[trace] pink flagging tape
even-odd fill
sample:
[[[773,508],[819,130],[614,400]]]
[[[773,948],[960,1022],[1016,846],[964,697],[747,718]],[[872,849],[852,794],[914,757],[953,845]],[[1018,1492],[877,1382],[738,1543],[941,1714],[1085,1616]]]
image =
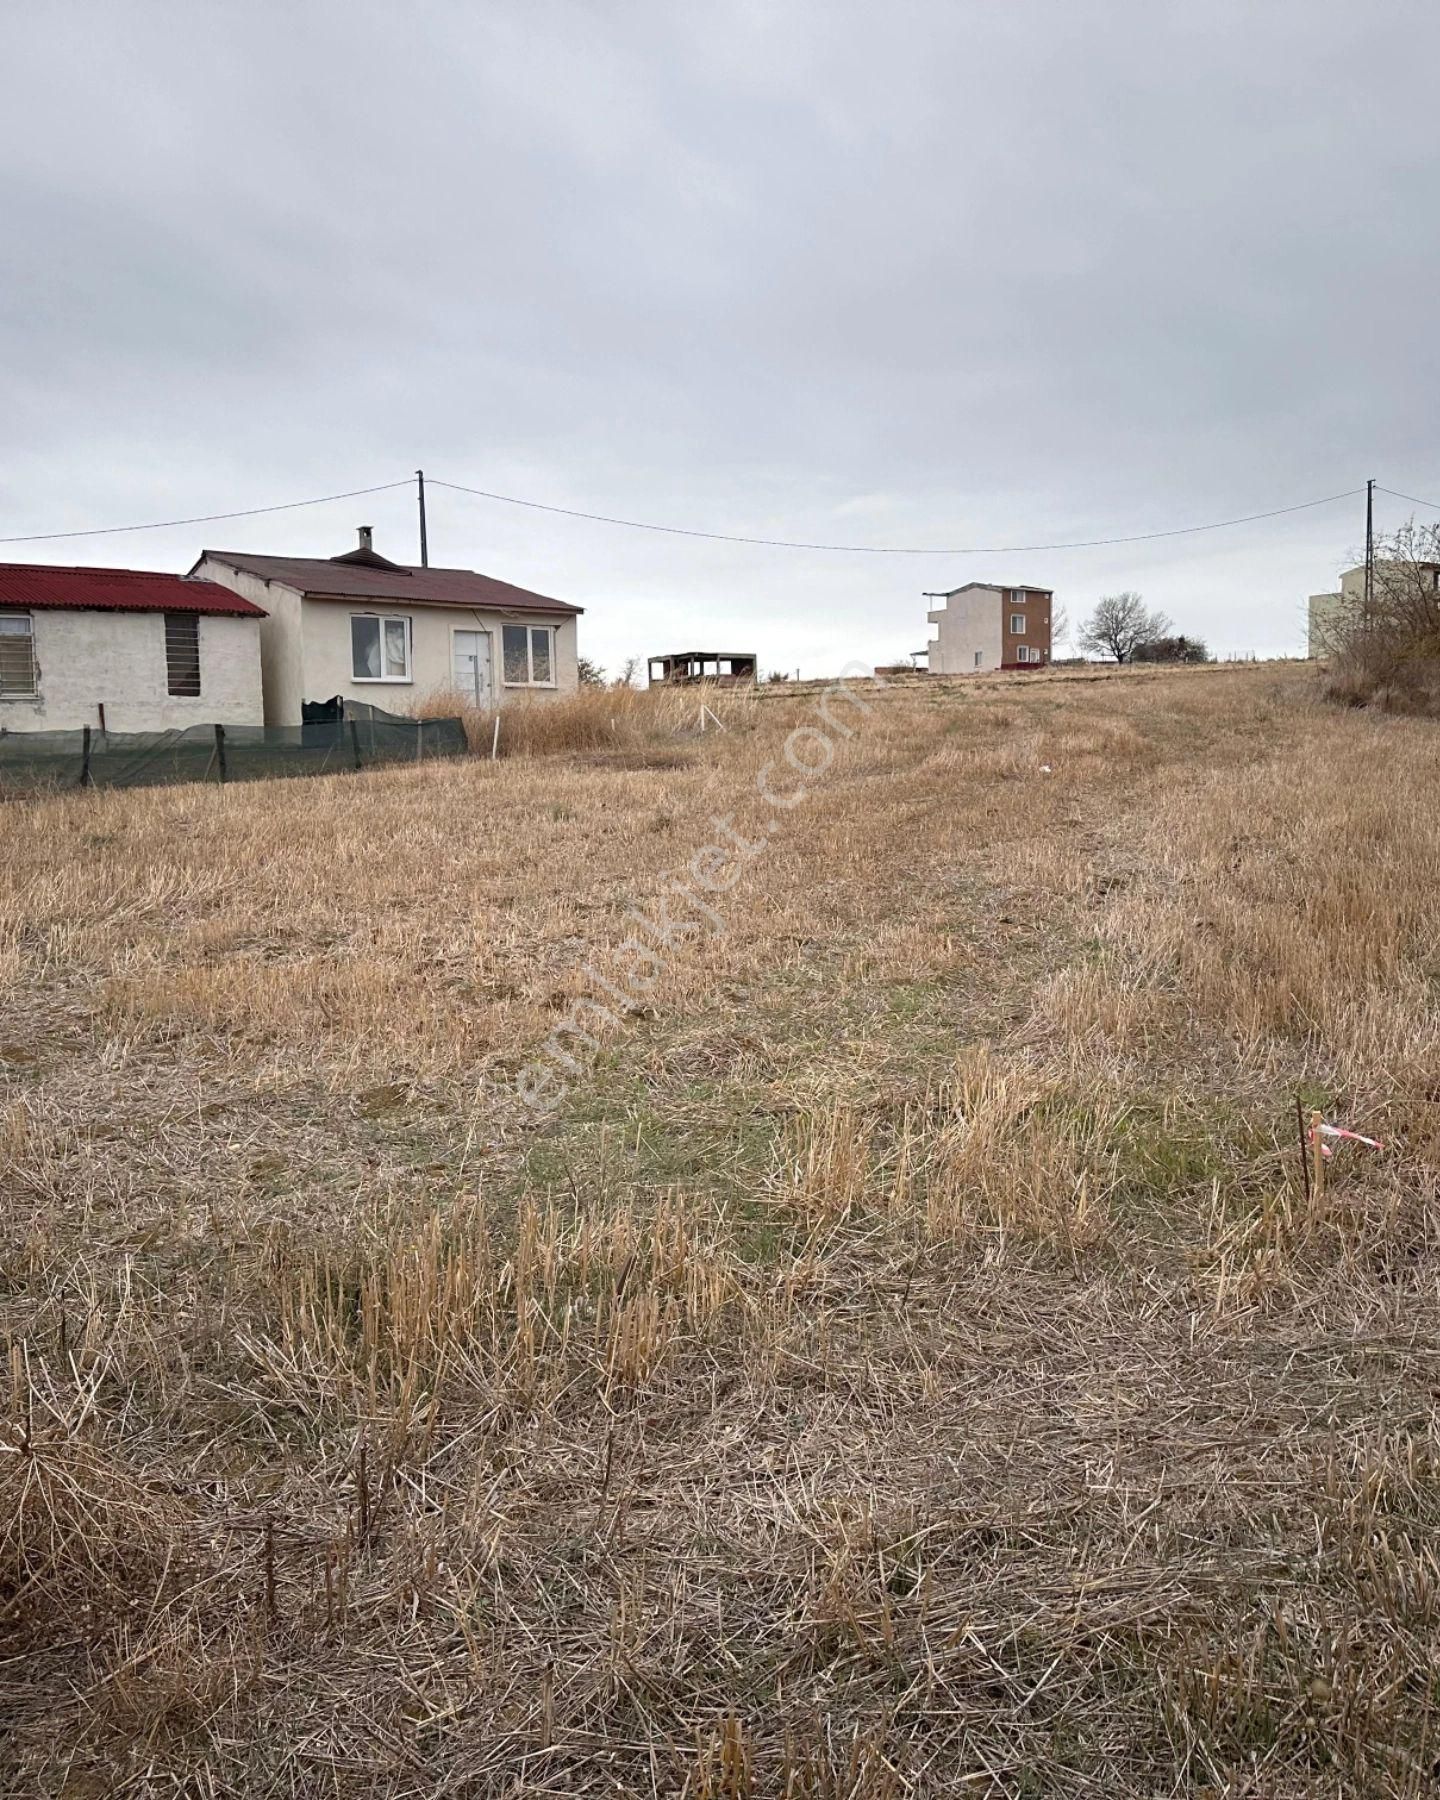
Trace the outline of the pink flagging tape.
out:
[[[1355,1141],[1379,1151],[1385,1147],[1381,1141],[1350,1130],[1322,1122],[1317,1129],[1323,1138],[1328,1138]],[[1333,1153],[1330,1144],[1322,1143],[1321,1154],[1328,1159]]]

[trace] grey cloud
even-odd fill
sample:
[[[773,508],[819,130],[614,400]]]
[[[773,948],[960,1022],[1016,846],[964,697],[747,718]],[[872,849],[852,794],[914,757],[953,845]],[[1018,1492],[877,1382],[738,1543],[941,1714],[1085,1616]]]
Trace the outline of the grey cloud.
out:
[[[1358,485],[1368,473],[1440,501],[1430,314],[1440,255],[1430,224],[1440,157],[1430,90],[1440,19],[1415,5],[1061,5],[541,5],[358,7],[45,8],[9,17],[0,79],[0,221],[8,251],[0,302],[0,464],[10,531],[216,510],[379,480],[412,468],[568,505],[758,535],[937,543],[1046,542],[1199,522]],[[1354,546],[1355,513],[1337,509],[1159,547],[933,563],[750,551],[633,534],[436,495],[435,536],[445,556],[586,602],[589,642],[609,662],[680,636],[753,641],[767,663],[815,668],[916,648],[926,635],[920,590],[983,573],[1056,582],[1076,615],[1108,586],[1136,586],[1184,623],[1239,651],[1298,646],[1298,606]],[[37,546],[35,557],[185,566],[202,532]],[[253,520],[237,543],[302,553],[347,540],[354,508]],[[413,514],[403,496],[370,508],[404,549]]]

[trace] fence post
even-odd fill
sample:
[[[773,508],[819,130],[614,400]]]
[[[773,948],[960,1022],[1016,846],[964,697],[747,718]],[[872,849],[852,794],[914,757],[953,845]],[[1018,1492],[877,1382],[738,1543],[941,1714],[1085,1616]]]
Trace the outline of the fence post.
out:
[[[358,734],[357,723],[353,717],[348,721],[353,751],[355,770],[359,771],[362,767]]]
[[[228,775],[225,745],[225,731],[222,724],[217,723],[214,727],[217,763],[218,767],[218,778],[221,784],[227,783]]]
[[[92,729],[88,724],[83,727],[82,740],[82,765],[79,780],[79,787],[84,788],[91,786],[91,757]]]

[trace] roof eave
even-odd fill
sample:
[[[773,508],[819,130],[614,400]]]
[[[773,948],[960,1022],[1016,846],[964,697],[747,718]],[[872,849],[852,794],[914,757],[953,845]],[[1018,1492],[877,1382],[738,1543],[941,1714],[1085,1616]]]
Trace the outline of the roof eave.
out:
[[[259,620],[269,616],[266,610],[249,601],[235,606],[205,606],[187,607],[173,603],[157,602],[83,602],[55,600],[32,596],[9,599],[0,594],[0,609],[27,612],[45,611],[162,614],[188,611],[204,617],[228,617]]]
[[[319,589],[296,589],[304,600],[343,603],[353,605],[392,604],[401,606],[444,609],[452,611],[523,615],[545,613],[573,616],[583,613],[586,609],[567,603],[537,598],[536,602],[528,604],[505,604],[493,601],[430,597],[404,593],[348,594]]]

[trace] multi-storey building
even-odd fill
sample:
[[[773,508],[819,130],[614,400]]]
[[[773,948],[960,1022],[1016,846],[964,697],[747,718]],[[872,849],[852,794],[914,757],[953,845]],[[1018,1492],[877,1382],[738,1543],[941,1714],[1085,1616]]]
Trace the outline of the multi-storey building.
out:
[[[1052,590],[1031,586],[1013,587],[973,581],[953,590],[925,596],[943,600],[944,606],[928,613],[929,622],[938,629],[927,650],[930,673],[957,674],[999,669],[1031,669],[1045,666],[1051,659]]]

